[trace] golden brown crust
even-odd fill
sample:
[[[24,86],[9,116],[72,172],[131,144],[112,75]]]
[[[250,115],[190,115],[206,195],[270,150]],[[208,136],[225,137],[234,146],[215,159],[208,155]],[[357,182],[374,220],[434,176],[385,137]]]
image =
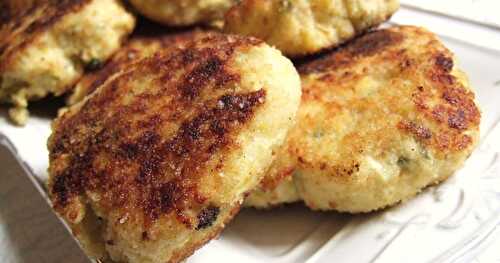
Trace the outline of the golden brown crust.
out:
[[[109,77],[127,68],[132,63],[152,55],[158,51],[165,52],[178,48],[184,47],[190,42],[205,37],[216,34],[217,32],[198,29],[175,32],[167,32],[163,29],[157,29],[152,25],[148,25],[147,32],[141,31],[135,33],[126,45],[119,50],[105,65],[85,75],[78,83],[76,87],[75,94],[70,97],[68,103],[74,104],[80,101],[86,96],[94,92],[96,88],[103,84]],[[153,32],[148,32],[152,30]]]
[[[43,33],[47,31],[53,25],[59,21],[66,15],[77,12],[92,1],[90,0],[52,0],[48,1],[38,1],[29,8],[20,11],[14,4],[10,5],[7,2],[1,9],[6,8],[0,12],[0,18],[2,21],[0,28],[0,61],[3,61],[0,65],[0,72],[11,63],[15,55],[25,48]]]
[[[411,99],[414,104],[414,108],[419,117],[431,122],[433,127],[427,127],[422,123],[415,123],[415,120],[405,119],[398,123],[397,128],[412,135],[420,141],[439,152],[450,152],[463,150],[472,144],[472,139],[464,131],[470,128],[478,127],[480,120],[480,113],[474,101],[474,94],[460,83],[453,72],[453,55],[440,45],[436,45],[438,40],[422,29],[413,27],[399,27],[370,32],[334,52],[327,55],[320,59],[301,65],[298,69],[302,76],[310,74],[317,75],[321,82],[329,87],[335,87],[339,83],[361,77],[355,73],[359,68],[359,62],[376,56],[376,59],[370,61],[374,66],[385,61],[398,62],[398,69],[403,76],[414,83],[428,84],[429,88],[419,84],[412,88]],[[303,95],[303,100],[322,101],[321,95],[322,91],[316,87],[315,82],[305,83]],[[412,52],[422,52],[418,50],[411,51],[411,37],[422,38],[426,41],[421,57],[430,61],[414,61],[420,58],[412,58]],[[393,102],[394,110],[398,102]]]
[[[330,48],[336,47],[377,26],[388,19],[399,7],[399,0],[377,0],[365,1],[351,0],[347,1],[335,0],[326,1],[322,0],[292,0],[280,1],[258,0],[243,0],[226,12],[224,28],[225,32],[258,37],[281,50],[285,55],[297,58],[317,53]]]
[[[306,74],[326,72],[334,70],[341,67],[347,67],[351,66],[364,57],[371,56],[392,46],[395,46],[402,42],[404,36],[387,30],[379,30],[366,33],[366,34],[352,41],[347,43],[333,52],[329,52],[329,55],[320,56],[320,58],[312,60],[311,62],[302,64],[298,69],[301,74]]]
[[[430,106],[429,102],[433,97],[432,92],[422,86],[417,87],[417,91],[412,94],[416,108],[428,118],[439,124],[440,128],[433,136],[429,133],[425,139],[429,139],[429,143],[434,147],[444,151],[449,150],[460,151],[466,149],[473,141],[471,137],[464,132],[479,126],[480,118],[480,112],[474,101],[474,94],[460,83],[452,72],[454,65],[452,55],[448,52],[437,52],[432,55],[430,67],[426,73],[432,84],[439,88],[440,100],[441,103]],[[405,128],[403,122],[401,127]],[[418,133],[417,136],[422,137]]]
[[[167,51],[160,51],[146,58],[132,62],[119,72],[113,73],[86,99],[72,106],[54,122],[52,135],[49,140],[49,193],[55,209],[70,225],[85,251],[94,259],[111,259],[117,262],[160,262],[180,260],[220,230],[235,208],[240,206],[246,193],[258,184],[272,160],[272,153],[283,141],[288,130],[292,125],[300,98],[300,79],[291,62],[274,49],[256,39],[230,35],[214,34]]]
[[[259,187],[263,190],[272,190],[276,188],[282,182],[291,176],[295,170],[295,168],[293,167],[289,167],[280,170],[276,172],[275,176],[267,176],[260,182]]]
[[[125,37],[134,29],[135,19],[122,5],[121,1],[115,0],[79,0],[75,1],[29,0],[14,1],[7,0],[2,16],[6,23],[0,25],[0,101],[14,105],[8,112],[15,124],[24,125],[29,114],[27,110],[28,102],[39,99],[51,94],[59,96],[69,91],[83,74],[85,69],[94,68],[102,62],[107,60],[120,46]]]
[[[281,171],[294,167],[293,180],[300,197],[310,208],[318,210],[334,210],[355,213],[377,210],[410,198],[428,185],[443,181],[460,168],[478,141],[481,115],[468,82],[454,64],[452,53],[430,32],[424,29],[410,26],[399,26],[368,33],[339,48],[298,66],[301,76],[303,93],[296,126],[290,131],[282,153],[274,163],[264,182],[263,190],[271,191],[281,177]],[[266,200],[259,200],[262,205]],[[280,201],[273,199],[274,204]]]
[[[197,192],[196,179],[208,162],[216,158],[223,164],[222,153],[235,146],[232,137],[253,115],[255,111],[265,100],[265,92],[261,90],[242,94],[234,93],[230,87],[240,77],[226,64],[234,51],[261,42],[257,40],[219,35],[206,38],[188,48],[176,51],[171,55],[157,54],[151,58],[140,61],[131,66],[128,71],[107,82],[97,91],[98,95],[92,97],[82,105],[77,114],[64,114],[54,125],[55,131],[49,142],[52,182],[50,186],[52,198],[57,211],[62,212],[76,196],[88,191],[99,193],[102,197],[99,203],[104,207],[108,206],[134,211],[141,211],[145,218],[154,221],[164,214],[176,213],[179,221],[191,227],[196,224],[183,217],[182,211],[186,205],[203,204],[205,198]],[[155,86],[129,99],[127,94],[137,93],[129,82],[151,74]],[[189,69],[179,75],[174,75],[172,69]],[[179,123],[178,129],[172,126],[171,122]],[[213,49],[214,43],[221,43]]]
[[[140,13],[147,18],[170,27],[190,26],[191,25],[207,24],[221,20],[223,18],[223,14],[232,6],[235,1],[233,0],[167,0],[129,0],[130,4]]]

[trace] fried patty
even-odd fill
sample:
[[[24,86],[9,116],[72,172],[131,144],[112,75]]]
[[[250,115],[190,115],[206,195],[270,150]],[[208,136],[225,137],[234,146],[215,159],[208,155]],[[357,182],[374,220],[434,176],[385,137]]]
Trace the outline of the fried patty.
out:
[[[0,5],[0,102],[8,103],[13,105],[10,114],[14,122],[21,125],[25,123],[28,115],[26,108],[29,100],[39,99],[49,94],[60,95],[68,91],[83,73],[85,68],[89,69],[104,61],[119,48],[124,37],[133,30],[135,20],[133,16],[127,12],[118,0],[106,0],[22,1],[7,0]],[[26,2],[25,8],[20,4]]]
[[[294,189],[307,206],[315,210],[334,210],[353,213],[373,211],[411,198],[425,187],[445,180],[461,167],[477,143],[479,137],[480,111],[474,100],[474,95],[465,76],[457,67],[452,54],[430,31],[416,27],[395,27],[368,33],[339,49],[298,67],[303,89],[302,100],[298,115],[297,125],[292,129],[282,152],[265,181],[279,180],[283,174],[292,174],[293,184],[288,183],[288,193],[294,194]],[[246,205],[264,207],[288,201],[288,195],[279,200],[272,198],[266,200],[250,198]],[[262,184],[257,196],[272,196],[273,186]]]
[[[399,7],[399,0],[375,0],[371,1],[361,0],[350,0],[346,1],[336,0],[282,0],[278,1],[260,0],[243,0],[228,11],[225,17],[225,31],[227,32],[258,37],[281,50],[285,55],[294,57],[307,55],[318,52],[324,49],[337,46],[367,30],[378,25],[388,19]]]
[[[83,76],[76,85],[72,94],[68,99],[68,104],[72,105],[82,100],[88,95],[94,92],[96,88],[100,86],[106,80],[112,75],[123,70],[126,70],[129,65],[160,51],[164,53],[180,48],[184,47],[190,42],[216,33],[215,32],[198,29],[178,32],[155,32],[152,34],[134,34],[128,42],[117,52],[113,56],[110,60],[97,70]]]
[[[54,208],[67,222],[87,253],[93,258],[118,262],[179,262],[218,234],[239,209],[245,194],[256,186],[273,160],[273,152],[281,145],[294,121],[300,98],[300,79],[292,63],[277,50],[254,38],[217,34],[193,42],[174,51],[160,52],[128,65],[127,69],[114,73],[86,99],[74,105],[53,123],[53,133],[48,142],[50,166],[49,191]]]
[[[236,1],[234,0],[130,0],[130,2],[140,13],[148,18],[160,23],[171,26],[185,26],[197,24],[214,22],[214,21],[222,19],[224,14]]]

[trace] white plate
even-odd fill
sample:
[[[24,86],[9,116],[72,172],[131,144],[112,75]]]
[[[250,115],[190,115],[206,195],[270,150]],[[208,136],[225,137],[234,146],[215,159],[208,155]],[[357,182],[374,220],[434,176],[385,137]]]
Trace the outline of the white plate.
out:
[[[257,211],[249,209],[242,211],[217,240],[212,241],[186,261],[190,263],[223,261],[243,263],[264,262],[337,262],[471,262],[486,257],[481,252],[493,241],[500,218],[500,52],[466,43],[462,35],[458,40],[447,37],[441,37],[446,45],[455,53],[461,67],[469,76],[482,112],[482,122],[481,126],[482,142],[463,168],[452,178],[438,187],[431,187],[409,202],[381,212],[363,216],[351,216],[334,213],[313,213],[298,204],[270,211]],[[0,118],[0,129],[17,149],[19,158],[25,161],[29,170],[28,174],[40,182],[46,180],[47,154],[45,143],[50,131],[50,118],[35,114],[24,128],[18,128],[8,125],[4,117]],[[8,241],[8,230],[4,226],[0,231],[0,255],[10,255],[0,258],[0,262],[29,262],[8,253],[12,253],[12,242]],[[411,20],[419,15],[407,17],[409,10],[404,10],[395,16],[393,21],[420,24]],[[500,261],[500,252],[491,249],[487,251],[488,259]],[[45,231],[37,237],[43,241],[59,237],[50,235]],[[62,249],[58,262],[67,262],[67,249]],[[44,251],[61,250],[60,245],[51,247],[44,246]],[[9,194],[0,186],[0,198]],[[76,258],[71,263],[82,259],[78,252]],[[45,197],[43,190],[38,184],[41,195]],[[7,144],[6,140],[0,139],[0,144]],[[29,211],[20,214],[28,217]],[[56,257],[52,257],[50,262],[56,262]],[[3,217],[0,210],[0,223]],[[438,32],[445,30],[440,26]],[[0,202],[0,207],[7,205]],[[5,116],[5,108],[1,114]]]

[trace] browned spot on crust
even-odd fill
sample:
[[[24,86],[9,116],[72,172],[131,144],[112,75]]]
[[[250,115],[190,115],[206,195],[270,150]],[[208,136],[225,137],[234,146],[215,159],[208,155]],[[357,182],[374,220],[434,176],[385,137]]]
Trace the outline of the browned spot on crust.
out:
[[[438,54],[435,58],[435,60],[436,66],[440,67],[444,72],[451,72],[451,71],[453,68],[454,64],[452,58],[444,55],[445,54]]]
[[[12,11],[10,7],[7,2],[2,1],[1,3],[0,1],[0,24],[2,24],[2,25],[6,23],[10,20],[12,15]],[[1,51],[0,53],[1,55]]]
[[[445,107],[441,105],[437,105],[437,106],[433,108],[431,113],[434,120],[440,123],[441,123],[445,122],[447,117],[446,118],[447,111],[446,107]],[[422,109],[427,111],[427,107],[426,107]]]
[[[369,32],[362,36],[333,51],[318,59],[300,66],[298,69],[301,74],[307,74],[317,72],[323,72],[329,70],[333,70],[339,67],[344,67],[354,63],[364,57],[372,56],[376,54],[380,51],[399,44],[403,40],[403,36],[399,32],[386,30],[379,30],[377,31]]]
[[[416,106],[420,105],[419,109],[440,125],[433,141],[438,150],[450,150],[457,151],[464,150],[473,143],[472,138],[462,132],[479,126],[480,118],[480,113],[474,101],[474,94],[461,84],[452,73],[453,67],[453,61],[451,55],[445,52],[436,52],[433,56],[434,61],[434,66],[429,69],[428,74],[433,83],[441,96],[437,98],[442,102],[431,107],[425,103],[433,97],[427,92],[415,97]]]
[[[430,130],[422,125],[416,124],[415,122],[409,121],[402,121],[398,124],[398,128],[410,133],[410,134],[414,135],[416,139],[423,140],[428,140],[432,138],[432,134]]]
[[[271,191],[278,187],[280,183],[281,183],[287,178],[292,175],[296,168],[292,167],[288,167],[281,170],[272,176],[265,176],[260,183],[260,187],[265,191]]]
[[[460,109],[456,111],[451,113],[448,119],[448,125],[449,127],[454,129],[465,130],[467,127],[466,119],[465,114],[463,110]]]
[[[474,97],[471,92],[466,90],[462,87],[449,87],[443,91],[442,98],[449,104],[447,108],[448,118],[448,127],[455,129],[464,130],[473,125],[479,124],[480,117],[480,113],[473,100]]]
[[[369,56],[373,55],[377,52],[388,47],[389,46],[397,44],[402,40],[401,36],[390,31],[384,30],[378,31],[370,32],[366,34],[358,40],[354,41],[348,48],[349,52],[352,56]]]
[[[0,71],[12,63],[13,55],[23,49],[65,16],[77,12],[92,1],[88,0],[51,0],[49,1],[20,1],[21,4],[11,4],[7,3],[0,7],[0,9],[7,8],[1,12],[0,20],[3,20],[0,26],[0,59],[2,62],[0,65]]]
[[[223,76],[228,74],[221,74],[223,68],[223,63],[220,59],[216,57],[212,57],[202,64],[194,68],[186,77],[184,81],[180,83],[179,87],[184,97],[190,100],[198,96],[201,89],[215,76],[215,78],[221,78],[218,76],[222,75]]]
[[[219,207],[213,206],[208,206],[208,207],[201,210],[197,217],[198,219],[198,225],[196,226],[196,230],[199,230],[207,228],[213,225],[214,222],[216,221],[220,211]]]
[[[329,169],[331,176],[339,179],[342,178],[347,178],[358,172],[360,170],[360,166],[357,162],[352,164],[348,164],[344,165],[341,164],[337,165],[332,165]]]
[[[463,150],[470,146],[472,142],[473,142],[471,137],[467,135],[463,134],[448,133],[444,132],[436,136],[435,142],[436,144],[439,149],[449,149],[457,151]]]

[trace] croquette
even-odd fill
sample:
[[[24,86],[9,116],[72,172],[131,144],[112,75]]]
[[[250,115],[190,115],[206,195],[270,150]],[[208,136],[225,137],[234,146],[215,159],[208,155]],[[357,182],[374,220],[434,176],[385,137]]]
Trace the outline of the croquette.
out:
[[[385,21],[399,8],[399,0],[349,0],[345,1],[337,0],[244,0],[229,10],[225,16],[224,30],[227,32],[257,37],[278,48],[286,55],[292,57],[298,57],[320,52],[325,49],[335,47]]]
[[[216,34],[192,42],[184,47],[163,53],[159,52],[129,65],[126,70],[115,72],[86,98],[72,106],[53,123],[53,131],[48,143],[50,164],[48,190],[54,209],[67,222],[73,233],[89,256],[105,262],[158,263],[181,261],[205,243],[218,235],[228,221],[237,213],[245,195],[260,182],[273,159],[273,153],[283,142],[289,129],[293,125],[301,94],[299,75],[291,62],[278,51],[258,39],[236,36]]]
[[[100,0],[26,1],[26,9],[21,8],[23,1],[15,4],[9,0],[0,6],[0,102],[11,104],[10,116],[14,123],[22,125],[27,121],[28,113],[27,109],[28,101],[42,98],[50,94],[58,96],[63,94],[72,88],[74,84],[82,75],[85,69],[90,69],[102,63],[120,47],[123,39],[133,30],[135,23],[135,18],[126,11],[119,0]]]
[[[474,94],[465,75],[458,69],[453,55],[434,34],[424,29],[410,26],[399,26],[368,33],[339,49],[332,51],[299,66],[303,91],[296,126],[291,130],[281,154],[271,170],[266,176],[275,177],[263,181],[279,180],[283,173],[291,174],[293,182],[291,186],[308,207],[315,210],[332,210],[353,213],[374,211],[406,200],[414,196],[427,186],[436,184],[448,178],[461,167],[479,140],[480,111],[475,102]],[[275,197],[268,201],[251,197],[247,205],[260,207],[279,204],[280,200]],[[263,197],[262,191],[272,191],[276,184],[271,185],[261,184],[256,197]],[[272,192],[264,195],[273,197]]]

